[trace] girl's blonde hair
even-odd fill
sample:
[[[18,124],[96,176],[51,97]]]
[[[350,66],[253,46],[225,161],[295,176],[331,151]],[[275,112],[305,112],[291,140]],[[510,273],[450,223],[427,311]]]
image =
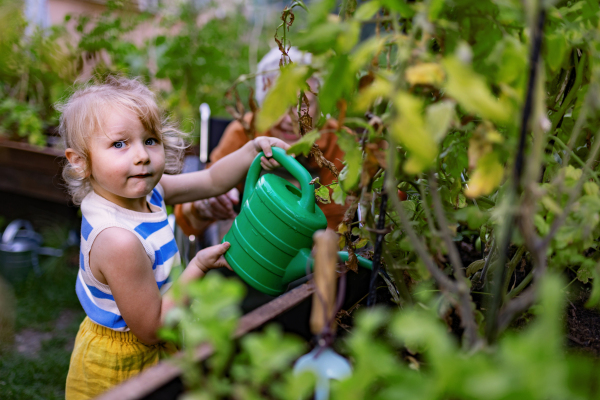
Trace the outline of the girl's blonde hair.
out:
[[[78,205],[92,189],[89,176],[90,166],[89,141],[87,140],[94,132],[103,131],[103,120],[107,112],[116,109],[126,109],[136,114],[145,128],[154,133],[161,139],[165,150],[165,172],[173,174],[180,172],[182,164],[182,158],[186,145],[184,139],[187,135],[179,130],[163,116],[156,102],[154,94],[139,80],[113,76],[109,76],[101,83],[89,83],[77,91],[64,102],[55,107],[61,112],[59,130],[65,148],[71,148],[85,160],[85,171],[78,170],[68,162],[64,167],[62,174],[74,203]]]

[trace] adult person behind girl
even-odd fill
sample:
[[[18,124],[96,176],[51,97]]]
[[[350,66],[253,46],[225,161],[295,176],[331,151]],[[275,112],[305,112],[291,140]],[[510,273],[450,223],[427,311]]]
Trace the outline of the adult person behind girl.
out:
[[[225,195],[183,204],[175,206],[176,221],[186,235],[200,236],[209,225],[218,220],[226,220],[235,218],[234,205],[238,204],[240,200],[239,192],[234,189]],[[279,74],[279,62],[281,54],[277,48],[273,48],[259,63],[257,67],[256,90],[257,103],[261,106],[270,87],[272,87]],[[210,154],[210,161],[213,163],[245,145],[249,140],[240,122],[234,120],[227,127],[218,145]],[[316,142],[327,159],[335,164],[339,172],[343,168],[342,161],[344,153],[338,146],[336,132],[339,127],[337,121],[329,119],[321,129],[321,137]],[[290,113],[285,113],[267,132],[257,132],[256,136],[276,137],[289,144],[296,142],[299,138],[294,132]],[[329,228],[335,229],[341,222],[347,207],[332,203],[330,204],[319,204],[327,219]],[[326,168],[321,168],[313,161],[300,156],[298,159],[309,171],[313,177],[319,177],[320,183],[326,185],[331,183],[334,179],[333,174]],[[309,64],[311,60],[311,55],[300,51],[293,47],[288,52],[293,63]],[[305,92],[309,102],[309,113],[314,122],[318,120],[319,111],[316,97],[311,92]],[[318,81],[312,77],[308,82],[314,92],[318,91]],[[244,118],[249,122],[253,116],[249,112]]]

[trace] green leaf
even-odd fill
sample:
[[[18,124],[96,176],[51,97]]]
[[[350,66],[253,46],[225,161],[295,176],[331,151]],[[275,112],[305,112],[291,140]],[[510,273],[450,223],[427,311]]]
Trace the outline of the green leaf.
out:
[[[257,115],[256,125],[257,131],[266,131],[286,113],[290,107],[296,103],[299,90],[308,90],[306,80],[309,76],[309,71],[308,67],[296,64],[292,64],[281,69],[281,73],[272,89],[267,94],[262,108]]]
[[[324,204],[329,204],[331,203],[330,194],[329,188],[326,186],[320,186],[319,188],[315,189],[315,196],[317,201]]]
[[[586,283],[593,277],[593,273],[595,266],[595,262],[592,260],[585,260],[582,264],[577,271],[577,279],[585,284]]]
[[[360,69],[369,64],[370,64],[375,54],[379,53],[382,49],[385,43],[386,39],[385,37],[372,37],[360,43],[350,56],[351,69],[356,72]]]
[[[431,0],[430,2],[429,0],[428,12],[428,16],[431,22],[437,20],[439,15],[443,9],[444,8],[445,0]]]
[[[315,141],[319,139],[321,135],[320,131],[314,130],[303,136],[296,142],[287,150],[287,154],[301,155],[308,156],[313,145]]]
[[[408,4],[407,4],[405,0],[381,0],[381,4],[385,7],[392,11],[398,12],[403,18],[411,18],[415,13],[412,7]]]
[[[546,62],[551,71],[554,72],[558,70],[562,65],[568,50],[568,46],[566,38],[564,32],[557,31],[559,32],[548,33],[544,38],[545,42],[547,55],[546,58]]]
[[[538,231],[541,236],[544,236],[548,234],[549,230],[549,226],[545,219],[541,215],[537,214],[534,217],[534,224]]]
[[[354,15],[354,19],[361,21],[366,21],[372,18],[377,12],[381,6],[379,1],[370,1],[365,3],[364,3],[355,11]]]
[[[325,23],[327,24],[317,25],[308,31],[298,35],[298,37],[294,37],[294,43],[297,45],[299,49],[310,52],[314,55],[319,55],[328,51],[335,46],[338,37],[344,28],[339,22]]]
[[[333,201],[337,204],[341,205],[345,205],[346,198],[347,194],[343,191],[342,187],[343,186],[335,184],[337,185],[331,185],[333,192],[331,197]]]
[[[333,58],[330,62],[331,68],[320,91],[319,102],[321,109],[324,114],[335,114],[337,101],[354,90],[355,82],[354,73],[350,68],[350,63],[347,55],[341,55]]]
[[[338,144],[345,153],[345,166],[340,173],[340,182],[345,192],[352,190],[355,188],[359,181],[362,164],[362,152],[354,136],[344,131],[340,131],[338,134]]]

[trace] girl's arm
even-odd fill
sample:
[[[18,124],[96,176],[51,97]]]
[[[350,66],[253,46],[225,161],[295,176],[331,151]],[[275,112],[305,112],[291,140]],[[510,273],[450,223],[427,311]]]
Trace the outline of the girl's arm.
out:
[[[164,200],[168,204],[176,204],[214,197],[226,193],[243,179],[256,155],[262,150],[268,158],[272,156],[271,145],[285,149],[289,148],[288,144],[276,138],[268,137],[259,137],[247,143],[243,147],[219,160],[208,169],[196,172],[177,175],[163,175],[160,182],[165,192]],[[279,164],[275,161],[262,157],[261,162],[264,169],[272,169]]]
[[[156,333],[161,325],[168,310],[173,307],[174,303],[168,292],[161,296],[152,271],[152,265],[139,239],[132,233],[124,229],[114,227],[102,231],[95,240],[90,251],[90,267],[94,275],[100,282],[108,284],[123,318],[135,336],[143,342],[150,345],[159,343]],[[229,243],[222,244],[204,249],[197,254],[179,278],[185,282],[200,278],[210,269],[228,265],[221,256],[229,249]]]

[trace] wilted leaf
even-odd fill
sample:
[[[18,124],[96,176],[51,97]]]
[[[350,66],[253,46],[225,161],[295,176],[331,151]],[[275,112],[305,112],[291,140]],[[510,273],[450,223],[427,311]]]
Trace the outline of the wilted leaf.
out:
[[[455,99],[469,112],[474,113],[491,120],[501,122],[505,122],[510,119],[511,111],[510,106],[497,100],[490,91],[485,80],[472,69],[470,65],[463,63],[454,57],[444,59],[443,64],[447,74],[447,80],[444,86],[446,93]]]
[[[465,191],[465,195],[471,198],[474,198],[490,194],[502,181],[504,173],[503,165],[499,162],[497,154],[494,152],[490,152],[479,159],[477,166],[468,184],[468,187]]]
[[[438,86],[442,84],[445,78],[444,72],[440,65],[435,63],[422,63],[410,67],[406,69],[405,76],[406,81],[412,86],[417,85],[431,85]]]

